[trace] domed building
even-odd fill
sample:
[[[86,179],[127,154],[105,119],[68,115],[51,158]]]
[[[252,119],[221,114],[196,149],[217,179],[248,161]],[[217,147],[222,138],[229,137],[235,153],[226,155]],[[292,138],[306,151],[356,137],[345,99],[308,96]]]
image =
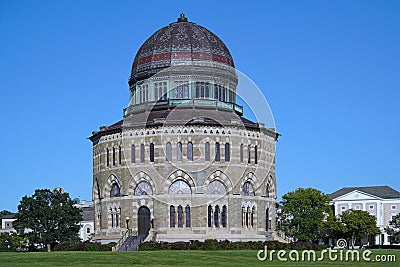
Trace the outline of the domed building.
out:
[[[134,60],[129,80],[130,96],[129,106],[125,108],[122,120],[109,126],[103,126],[89,137],[93,144],[93,196],[95,211],[95,240],[103,242],[119,242],[120,246],[125,240],[150,240],[174,242],[179,241],[214,239],[241,241],[274,239],[276,186],[275,169],[275,145],[278,135],[273,128],[266,128],[263,123],[250,121],[243,116],[243,107],[236,103],[238,79],[231,54],[226,46],[214,33],[203,27],[191,22],[182,14],[178,21],[165,26],[149,37],[139,49]]]

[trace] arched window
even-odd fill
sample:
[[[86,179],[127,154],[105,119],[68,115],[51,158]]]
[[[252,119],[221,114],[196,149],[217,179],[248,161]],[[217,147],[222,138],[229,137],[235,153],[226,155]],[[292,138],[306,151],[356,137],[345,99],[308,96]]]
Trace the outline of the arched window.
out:
[[[115,221],[116,227],[119,227],[119,219],[120,221],[119,215],[117,212],[115,215]]]
[[[117,183],[113,183],[110,193],[110,196],[111,198],[115,197],[119,197],[120,195],[120,188]]]
[[[179,142],[177,144],[177,160],[180,161],[182,160],[182,144],[183,143]]]
[[[271,221],[269,217],[269,208],[267,208],[266,211],[266,229],[269,229],[267,230],[271,229]]]
[[[145,161],[145,148],[144,144],[141,144],[140,151],[140,159],[141,163],[144,163]]]
[[[248,145],[248,163],[251,163],[251,147],[252,146]]]
[[[191,194],[191,189],[189,185],[189,184],[182,180],[176,180],[174,183],[173,182],[169,188],[169,193],[172,194]]]
[[[170,142],[167,142],[166,147],[166,157],[167,161],[171,162],[172,160],[172,147]]]
[[[255,146],[254,151],[254,158],[255,164],[258,164],[258,154],[257,150],[258,150],[257,146]]]
[[[119,165],[123,164],[122,163],[122,149],[120,145],[119,147]]]
[[[154,162],[154,144],[152,143],[150,143],[150,162]]]
[[[116,156],[115,147],[113,147],[113,153],[112,151],[113,161],[113,167],[116,163],[116,159],[115,161]]]
[[[108,163],[110,163],[109,158],[109,150],[107,147],[106,154],[106,160],[107,164],[106,162],[107,166],[111,165]]]
[[[242,195],[247,196],[255,196],[253,187],[251,183],[247,181],[247,182],[244,183],[242,189]]]
[[[111,213],[111,227],[114,227],[114,215],[115,214]],[[112,210],[111,211],[112,213]]]
[[[210,204],[208,207],[208,227],[211,227],[212,225],[212,207]]]
[[[240,161],[242,164],[244,160],[243,159],[244,155],[243,148],[243,144],[241,144],[240,147]]]
[[[145,181],[141,181],[137,186],[134,193],[136,196],[147,195],[151,195],[153,194],[153,190],[151,184]]]
[[[175,207],[171,205],[170,208],[170,227],[175,227]]]
[[[187,158],[189,161],[193,161],[193,146],[192,142],[188,142],[187,149]]]
[[[136,153],[135,146],[134,143],[131,147],[131,163],[135,163],[136,161]]]
[[[215,144],[215,161],[219,162],[220,160],[220,145],[217,141]]]
[[[225,204],[222,208],[221,217],[221,223],[222,227],[226,228],[227,226],[227,208]]]
[[[220,210],[218,204],[216,207],[215,205],[214,216],[214,225],[215,227],[219,227],[219,214]]]
[[[245,220],[246,224],[245,222],[247,228],[249,225],[249,218],[250,208],[247,208],[246,211],[246,222]]]
[[[271,184],[267,183],[266,188],[266,197],[270,197],[270,185]]]
[[[254,218],[256,211],[254,206],[251,211],[251,227],[254,227]]]
[[[209,194],[214,194],[225,195],[227,192],[225,187],[223,183],[217,180],[215,180],[211,182],[207,187],[206,193]]]
[[[183,227],[183,209],[181,205],[179,205],[178,208],[178,227]]]
[[[211,143],[207,142],[205,144],[205,161],[210,161],[210,144]]]
[[[230,145],[229,143],[225,143],[225,162],[229,162],[230,160]]]
[[[191,212],[190,207],[188,204],[185,209],[186,221],[186,227],[191,227]]]

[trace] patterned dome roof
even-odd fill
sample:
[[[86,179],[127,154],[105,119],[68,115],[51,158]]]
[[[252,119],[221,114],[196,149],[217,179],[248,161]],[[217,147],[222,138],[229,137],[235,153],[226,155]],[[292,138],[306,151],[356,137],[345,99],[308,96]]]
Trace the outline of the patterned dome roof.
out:
[[[183,62],[204,61],[217,62],[234,68],[234,63],[231,55],[225,44],[213,33],[207,29],[192,22],[188,22],[183,13],[176,23],[172,23],[158,30],[144,42],[137,53],[133,63],[129,84],[148,78],[159,71],[169,66]]]

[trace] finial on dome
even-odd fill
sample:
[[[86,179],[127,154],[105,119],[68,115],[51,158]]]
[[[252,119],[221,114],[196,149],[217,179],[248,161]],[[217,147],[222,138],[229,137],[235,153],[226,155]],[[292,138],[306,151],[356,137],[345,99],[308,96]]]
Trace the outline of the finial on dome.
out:
[[[177,21],[180,22],[187,22],[188,20],[185,16],[185,14],[183,13],[181,13],[180,16]]]

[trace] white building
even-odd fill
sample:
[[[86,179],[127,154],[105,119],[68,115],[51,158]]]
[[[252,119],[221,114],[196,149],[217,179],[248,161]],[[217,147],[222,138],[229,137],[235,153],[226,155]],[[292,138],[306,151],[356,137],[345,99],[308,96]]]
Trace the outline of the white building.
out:
[[[370,187],[345,187],[329,195],[333,206],[335,215],[339,215],[346,210],[350,209],[366,211],[375,216],[377,220],[377,226],[381,232],[381,234],[375,236],[374,244],[380,245],[390,245],[389,237],[385,231],[384,228],[388,226],[389,222],[400,212],[400,192],[399,192],[388,186],[372,186]]]
[[[1,226],[0,233],[7,233],[16,232],[14,228],[13,227],[13,223],[16,219],[15,218],[16,214],[14,213],[11,214],[3,216],[0,218],[1,222]]]
[[[83,241],[91,240],[92,237],[94,233],[94,211],[93,202],[91,201],[82,200],[75,206],[79,207],[82,211],[82,221],[78,224],[80,224],[80,229],[78,234],[79,238]]]

